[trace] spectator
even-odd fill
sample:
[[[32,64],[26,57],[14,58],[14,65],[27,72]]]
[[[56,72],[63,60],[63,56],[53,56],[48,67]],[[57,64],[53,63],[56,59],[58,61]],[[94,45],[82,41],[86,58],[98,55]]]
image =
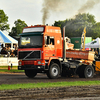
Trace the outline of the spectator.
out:
[[[14,54],[14,50],[12,49],[10,53],[10,56],[12,57],[16,56]]]
[[[7,52],[5,47],[3,47],[1,51],[1,54],[8,54],[8,52]]]
[[[17,55],[17,50],[18,52],[17,47],[15,47],[14,54],[16,57]]]
[[[7,52],[11,52],[10,45],[7,49]]]
[[[7,49],[8,55],[9,58],[11,52],[10,45]]]
[[[8,46],[6,43],[5,45],[6,51],[8,47]]]

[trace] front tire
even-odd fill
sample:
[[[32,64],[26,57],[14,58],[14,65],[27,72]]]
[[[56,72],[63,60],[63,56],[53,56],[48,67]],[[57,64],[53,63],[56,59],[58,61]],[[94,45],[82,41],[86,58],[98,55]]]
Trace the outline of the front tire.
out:
[[[37,74],[37,72],[33,70],[25,70],[25,75],[29,78],[34,78]]]
[[[48,78],[53,79],[54,79],[58,78],[60,71],[59,65],[55,63],[52,63],[50,66],[49,71],[48,69],[47,74]]]

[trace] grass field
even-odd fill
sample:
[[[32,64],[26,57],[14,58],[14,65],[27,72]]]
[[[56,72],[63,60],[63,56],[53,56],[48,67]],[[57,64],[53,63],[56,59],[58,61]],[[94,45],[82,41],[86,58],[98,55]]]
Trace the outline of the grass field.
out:
[[[0,69],[0,72],[4,72],[13,73],[21,73],[25,71],[23,70],[11,69],[10,70],[6,69]]]
[[[0,90],[8,90],[21,89],[34,88],[43,88],[56,87],[61,87],[74,86],[80,86],[93,85],[100,85],[100,81],[77,81],[73,82],[55,82],[51,83],[51,82],[46,83],[40,82],[42,83],[32,83],[18,84],[9,84],[11,85],[7,84],[4,84],[0,85]]]
[[[0,69],[8,69],[8,66],[0,66]],[[18,66],[12,66],[12,69],[18,69]],[[10,67],[11,69],[11,66]]]
[[[12,69],[10,66],[10,70],[8,70],[8,66],[0,66],[0,72],[6,72],[10,73],[8,72],[14,73],[25,72],[22,70],[18,70],[18,67],[17,66],[13,66]]]

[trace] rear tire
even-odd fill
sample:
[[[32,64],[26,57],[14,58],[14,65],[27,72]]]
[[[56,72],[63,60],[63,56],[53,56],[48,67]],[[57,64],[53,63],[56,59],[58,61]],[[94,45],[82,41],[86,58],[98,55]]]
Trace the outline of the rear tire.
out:
[[[80,78],[92,78],[94,75],[94,69],[91,65],[87,65],[86,67],[86,65],[82,65],[82,67],[81,65],[78,71],[80,72],[78,74]]]
[[[47,74],[48,78],[53,79],[54,79],[58,78],[60,71],[59,65],[55,63],[52,63],[50,66],[49,71],[48,69]]]
[[[33,70],[25,70],[25,75],[29,78],[34,78],[37,74],[37,72]]]
[[[84,77],[87,78],[92,78],[94,75],[94,68],[90,65],[86,66],[85,65],[84,72]]]

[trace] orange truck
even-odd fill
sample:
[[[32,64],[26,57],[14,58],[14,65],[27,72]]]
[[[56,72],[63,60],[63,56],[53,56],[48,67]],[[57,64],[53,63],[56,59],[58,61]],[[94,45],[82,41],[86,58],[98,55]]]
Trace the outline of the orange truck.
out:
[[[69,77],[75,74],[79,76],[81,78],[89,78],[93,77],[95,72],[99,72],[100,66],[99,61],[94,61],[94,52],[90,51],[75,50],[73,49],[74,45],[70,43],[69,38],[68,38],[63,35],[63,39],[61,32],[60,27],[49,26],[41,25],[37,25],[33,26],[25,27],[20,35],[20,39],[18,45],[18,61],[19,59],[18,65],[18,69],[21,70],[25,70],[25,75],[30,78],[36,77],[37,73],[46,73],[48,77],[48,78],[53,79],[58,78],[60,74],[63,77]]]

